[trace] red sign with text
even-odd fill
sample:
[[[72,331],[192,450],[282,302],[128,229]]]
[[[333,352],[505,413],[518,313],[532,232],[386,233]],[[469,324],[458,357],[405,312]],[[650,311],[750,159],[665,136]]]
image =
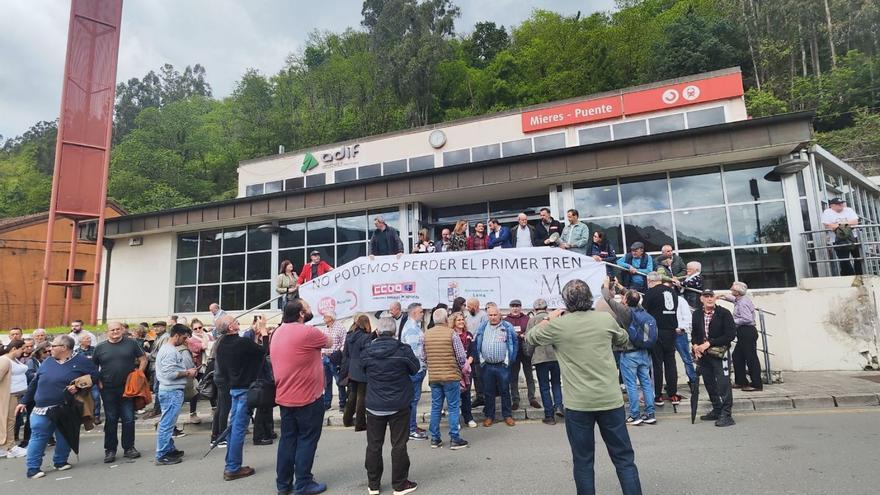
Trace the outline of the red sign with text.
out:
[[[624,94],[623,99],[624,114],[630,115],[697,104],[707,102],[738,97],[743,95],[743,87],[741,73],[721,76]]]
[[[522,129],[525,133],[582,123],[603,120],[610,118],[619,117],[623,115],[621,100],[621,96],[614,96],[575,103],[522,113]]]
[[[743,95],[742,77],[739,72],[695,81],[627,93],[617,96],[594,99],[521,113],[522,131],[526,133],[547,129],[605,120],[618,117],[668,109],[708,102],[739,97]]]

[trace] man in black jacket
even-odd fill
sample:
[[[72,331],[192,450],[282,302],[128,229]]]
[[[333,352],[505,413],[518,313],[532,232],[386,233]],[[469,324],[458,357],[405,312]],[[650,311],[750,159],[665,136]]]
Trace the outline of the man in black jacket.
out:
[[[227,385],[231,399],[229,429],[224,479],[229,481],[254,475],[255,469],[242,465],[242,455],[244,439],[250,417],[250,412],[247,406],[247,390],[260,374],[265,357],[265,349],[250,339],[240,337],[236,332],[229,332],[215,344],[217,348],[215,352],[215,373],[216,379]],[[265,325],[260,325],[261,338],[268,335]]]
[[[371,236],[369,252],[370,257],[386,255],[398,255],[398,258],[404,251],[403,244],[399,234],[396,229],[386,224],[383,217],[380,215],[375,217],[374,224],[376,228]]]
[[[674,291],[663,283],[661,275],[652,271],[647,276],[647,284],[649,288],[645,294],[642,304],[643,308],[655,318],[658,329],[658,339],[652,350],[652,355],[654,374],[655,406],[663,406],[668,399],[673,405],[678,405],[683,398],[677,393],[677,366],[675,358],[675,342],[677,337],[676,328],[679,328],[677,317],[678,297]],[[663,388],[664,368],[666,384],[666,396],[662,395]]]
[[[378,322],[378,338],[362,351],[363,366],[367,379],[367,389],[365,402],[367,411],[367,443],[365,465],[368,477],[369,494],[379,494],[383,467],[382,451],[386,427],[390,429],[392,472],[392,485],[395,495],[405,495],[416,490],[417,484],[408,479],[410,462],[407,451],[407,442],[409,437],[410,405],[413,395],[411,376],[419,372],[420,364],[410,346],[395,339],[396,327],[394,320],[386,317]]]
[[[713,290],[704,290],[701,296],[702,308],[693,313],[692,328],[692,347],[695,358],[699,363],[706,388],[714,409],[708,414],[701,416],[701,420],[710,421],[714,420],[717,427],[733,426],[735,423],[731,416],[732,400],[732,393],[729,378],[729,365],[725,352],[736,335],[736,326],[729,310],[716,305],[716,298]]]
[[[563,227],[561,223],[553,218],[549,209],[545,207],[540,209],[540,213],[541,221],[534,227],[536,246],[554,246],[559,237],[562,233]]]

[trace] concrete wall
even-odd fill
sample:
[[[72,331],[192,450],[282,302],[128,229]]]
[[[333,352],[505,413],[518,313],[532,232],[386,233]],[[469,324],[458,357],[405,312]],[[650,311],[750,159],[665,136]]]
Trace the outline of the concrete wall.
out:
[[[867,362],[860,352],[870,349],[873,354],[877,352],[875,340],[878,330],[877,326],[878,318],[877,300],[880,295],[880,277],[874,276],[859,277],[835,277],[804,279],[798,289],[774,292],[758,292],[751,295],[756,306],[776,313],[776,316],[766,316],[770,352],[776,355],[771,357],[771,367],[778,370],[805,371],[838,370],[861,370]]]
[[[136,323],[142,321],[150,322],[168,317],[172,311],[174,281],[172,277],[174,273],[174,257],[176,246],[176,235],[169,233],[142,236],[143,244],[139,246],[130,246],[127,238],[118,239],[113,249],[109,270],[109,280],[105,286],[109,292],[107,314],[109,320],[121,320]]]

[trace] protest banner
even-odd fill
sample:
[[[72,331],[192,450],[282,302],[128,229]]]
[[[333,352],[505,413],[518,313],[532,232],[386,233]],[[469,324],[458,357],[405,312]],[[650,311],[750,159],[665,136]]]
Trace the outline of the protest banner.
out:
[[[518,248],[504,249],[404,255],[399,258],[395,256],[361,257],[312,280],[300,288],[300,294],[310,305],[316,317],[332,310],[342,319],[358,312],[373,312],[387,309],[392,301],[399,301],[404,308],[410,303],[417,302],[429,309],[442,302],[450,306],[456,297],[477,297],[483,305],[491,301],[505,308],[511,299],[521,299],[527,309],[536,298],[545,298],[551,307],[564,307],[561,297],[561,289],[571,279],[580,279],[586,281],[597,298],[600,293],[601,284],[606,272],[605,266],[589,257],[557,248]]]

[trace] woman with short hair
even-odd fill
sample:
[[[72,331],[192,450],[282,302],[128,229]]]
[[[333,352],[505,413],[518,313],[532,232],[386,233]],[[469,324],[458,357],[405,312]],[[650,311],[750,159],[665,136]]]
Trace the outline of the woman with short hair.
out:
[[[758,332],[755,323],[755,305],[747,294],[748,287],[745,283],[737,281],[733,283],[730,289],[732,294],[721,296],[721,298],[734,304],[733,318],[737,328],[736,332],[737,336],[736,345],[731,355],[735,375],[733,388],[739,388],[744,392],[760,391],[764,388],[761,376],[761,366],[757,351]]]
[[[298,278],[293,263],[289,260],[282,260],[280,268],[280,272],[276,280],[276,293],[281,295],[279,306],[282,311],[289,300],[298,297]]]

